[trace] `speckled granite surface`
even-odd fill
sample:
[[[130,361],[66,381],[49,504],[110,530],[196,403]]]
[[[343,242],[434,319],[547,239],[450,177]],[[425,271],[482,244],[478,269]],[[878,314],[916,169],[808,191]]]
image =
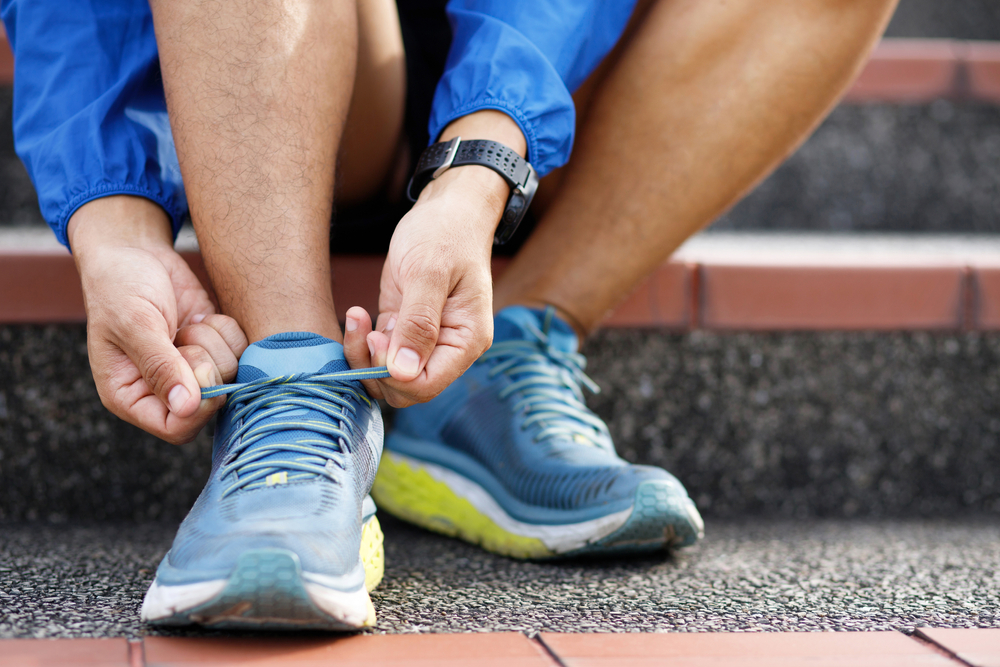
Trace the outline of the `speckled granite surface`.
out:
[[[953,232],[1000,232],[1000,107],[981,103],[958,103],[940,100],[926,105],[846,105],[836,108],[809,140],[771,176],[712,227],[721,230],[783,230]]]
[[[944,3],[939,0],[901,0],[886,32],[886,36],[897,37],[942,38],[981,40],[1000,40],[1000,6],[992,0],[954,0]]]
[[[1000,335],[964,335],[835,333],[726,334],[697,332],[682,336],[646,331],[608,330],[589,342],[590,369],[604,389],[591,404],[610,424],[621,453],[632,460],[656,464],[677,472],[704,513],[715,516],[761,513],[791,517],[826,516],[956,515],[970,510],[1000,514],[1000,446]]]
[[[385,518],[387,577],[372,596],[380,617],[375,632],[556,631],[589,632],[720,631],[910,630],[916,627],[1000,627],[1000,528],[995,521],[952,520],[864,521],[709,521],[705,542],[672,557],[557,563],[525,563],[490,555],[473,546],[437,536]],[[82,526],[4,526],[0,543],[0,637],[136,636],[161,632],[140,624],[137,611],[159,559],[169,545],[175,526],[164,524]],[[179,629],[169,634],[212,634],[202,630]]]
[[[680,335],[651,331],[606,330],[587,343],[591,373],[604,389],[590,403],[610,424],[621,454],[630,460],[660,465],[677,474],[707,517],[763,515],[792,517],[954,516],[970,512],[1000,516],[1000,334],[933,335],[922,333],[718,334],[702,332]],[[180,520],[207,479],[210,445],[207,433],[183,448],[167,445],[114,418],[101,406],[88,369],[83,326],[0,326],[0,520],[61,522],[72,520]]]
[[[134,519],[183,517],[207,478],[211,445],[204,433],[194,444],[175,448],[115,418],[101,404],[89,369],[84,325],[68,326],[0,326],[0,488],[0,520]]]

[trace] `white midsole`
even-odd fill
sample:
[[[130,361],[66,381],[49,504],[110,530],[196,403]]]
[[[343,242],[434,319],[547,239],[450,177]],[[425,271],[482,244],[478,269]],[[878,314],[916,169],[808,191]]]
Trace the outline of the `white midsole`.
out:
[[[171,586],[161,586],[155,580],[147,592],[142,605],[140,617],[144,621],[154,621],[172,616],[176,613],[187,610],[209,601],[221,593],[227,583],[227,579],[222,579],[191,584]]]
[[[141,611],[141,620],[146,621],[154,621],[170,617],[211,601],[222,592],[229,580],[223,579],[184,585],[162,586],[154,582],[145,596]],[[315,583],[303,582],[308,595],[321,610],[335,619],[353,627],[363,627],[369,616],[369,595],[363,587],[357,591],[345,592],[331,589]]]
[[[609,535],[624,525],[633,511],[633,507],[602,517],[573,524],[550,525],[525,523],[510,517],[485,489],[469,479],[441,466],[393,452],[385,452],[394,461],[403,463],[416,470],[424,470],[436,480],[445,484],[456,494],[471,503],[475,509],[487,517],[503,530],[518,535],[538,539],[554,553],[565,553],[584,547]]]

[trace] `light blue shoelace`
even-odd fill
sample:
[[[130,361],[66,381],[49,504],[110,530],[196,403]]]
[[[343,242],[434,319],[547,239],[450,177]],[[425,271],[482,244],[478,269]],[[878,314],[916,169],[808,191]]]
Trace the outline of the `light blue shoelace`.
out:
[[[502,373],[512,377],[512,382],[498,394],[502,400],[517,392],[523,395],[512,407],[515,412],[524,410],[526,417],[522,423],[522,430],[539,423],[540,427],[533,439],[537,442],[563,436],[577,442],[605,447],[608,440],[607,426],[585,406],[582,386],[596,394],[600,391],[598,385],[584,373],[587,359],[581,354],[562,351],[551,344],[548,334],[554,310],[550,308],[546,312],[542,330],[528,323],[529,331],[537,340],[514,340],[497,342],[481,357],[479,361],[500,360],[489,372],[489,377],[493,378]]]
[[[286,473],[288,480],[324,475],[336,482],[336,468],[345,469],[345,456],[350,453],[353,443],[349,430],[340,427],[354,415],[355,408],[347,396],[371,406],[371,398],[350,383],[354,381],[390,377],[386,367],[327,373],[306,373],[277,377],[269,377],[245,383],[228,384],[202,389],[202,399],[228,395],[230,404],[235,406],[234,423],[246,419],[227,439],[226,448],[238,442],[228,454],[221,471],[223,478],[231,475],[235,481],[222,493],[225,497],[241,489],[267,485],[266,478],[276,473]],[[315,437],[298,437],[292,442],[271,442],[254,447],[262,439],[275,433],[291,430],[315,433]],[[332,421],[299,418],[295,415],[281,416],[305,408],[328,415]],[[277,453],[290,455],[282,458],[270,457]]]

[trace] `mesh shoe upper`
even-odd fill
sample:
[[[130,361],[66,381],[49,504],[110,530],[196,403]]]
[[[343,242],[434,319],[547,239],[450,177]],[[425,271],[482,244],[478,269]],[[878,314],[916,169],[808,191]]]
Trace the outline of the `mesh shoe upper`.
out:
[[[582,387],[597,388],[583,373],[585,360],[577,351],[577,339],[570,326],[546,312],[511,306],[496,315],[494,345],[467,373],[433,401],[399,411],[395,428],[386,448],[452,469],[486,488],[510,515],[522,521],[540,523],[557,519],[585,520],[627,508],[633,503],[637,486],[646,480],[664,480],[684,494],[681,484],[666,471],[652,466],[631,465],[617,456],[607,426],[584,405]]]
[[[233,392],[219,415],[210,480],[182,525],[156,576],[159,584],[170,585],[225,577],[241,553],[249,549],[273,547],[289,549],[298,555],[304,571],[341,581],[344,590],[353,590],[365,580],[359,557],[362,518],[374,512],[374,504],[366,497],[374,479],[382,445],[382,422],[378,405],[368,398],[355,373],[349,370],[340,344],[313,334],[276,335],[248,347],[241,360],[236,383],[251,383],[235,389],[229,385],[222,391]]]

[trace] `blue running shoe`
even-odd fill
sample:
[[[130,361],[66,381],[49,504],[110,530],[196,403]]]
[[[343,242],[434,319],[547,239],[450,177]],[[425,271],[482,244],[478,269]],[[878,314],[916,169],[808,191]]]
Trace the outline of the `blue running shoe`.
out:
[[[225,407],[219,412],[210,480],[181,526],[142,604],[141,619],[159,625],[197,624],[226,629],[243,628],[353,630],[375,624],[375,613],[368,592],[381,581],[383,570],[382,536],[369,493],[382,450],[383,430],[379,405],[369,398],[359,380],[387,376],[384,368],[350,371],[340,344],[310,333],[287,333],[270,337],[247,348],[240,361],[236,384],[203,390],[203,397],[230,394]]]
[[[538,311],[512,306],[496,315],[493,346],[458,380],[431,402],[398,411],[393,432],[388,437],[372,495],[383,509],[423,527],[466,540],[503,555],[531,559],[644,552],[692,544],[703,535],[703,522],[679,480],[660,468],[630,464],[618,457],[605,423],[585,406],[581,386],[598,389],[583,372],[585,363],[572,328],[554,316],[554,310]]]

